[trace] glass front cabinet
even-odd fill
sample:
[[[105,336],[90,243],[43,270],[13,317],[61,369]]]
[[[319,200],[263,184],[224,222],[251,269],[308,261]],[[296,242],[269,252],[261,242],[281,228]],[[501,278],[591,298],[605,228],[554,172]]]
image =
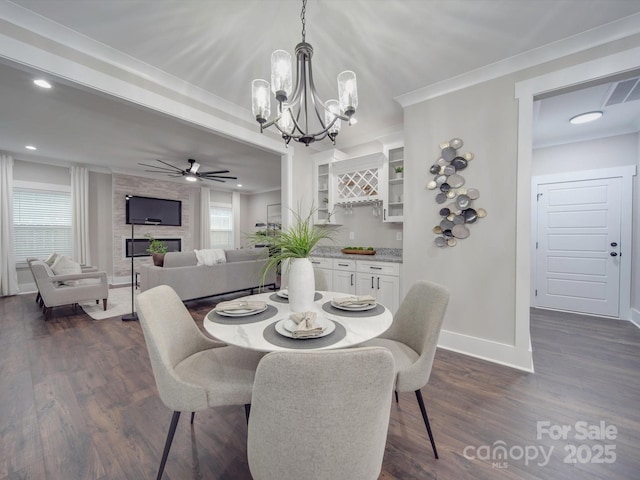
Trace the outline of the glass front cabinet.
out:
[[[403,143],[399,142],[394,144],[384,145],[383,151],[386,158],[383,171],[384,190],[383,199],[384,206],[383,213],[383,222],[403,222],[404,214],[404,148]]]

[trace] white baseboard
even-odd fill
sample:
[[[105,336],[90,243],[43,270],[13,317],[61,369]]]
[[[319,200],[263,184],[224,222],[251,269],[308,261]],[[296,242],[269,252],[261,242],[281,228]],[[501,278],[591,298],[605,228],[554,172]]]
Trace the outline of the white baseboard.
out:
[[[631,317],[630,320],[636,327],[640,328],[640,311],[636,309],[632,308],[630,309],[631,313]]]
[[[18,286],[19,290],[19,294],[24,294],[35,293],[38,291],[34,282],[31,283],[19,284]]]
[[[440,331],[438,346],[442,348],[503,365],[528,372],[534,373],[534,371],[531,349],[519,349],[514,346],[483,339],[445,330]]]

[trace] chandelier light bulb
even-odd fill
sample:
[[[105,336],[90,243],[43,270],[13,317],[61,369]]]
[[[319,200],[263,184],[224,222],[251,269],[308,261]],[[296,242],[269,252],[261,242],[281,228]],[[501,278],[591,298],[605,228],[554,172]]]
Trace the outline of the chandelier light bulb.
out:
[[[329,128],[328,133],[331,134],[336,134],[340,131],[341,125],[341,120],[337,117],[340,113],[340,106],[338,101],[334,99],[330,99],[325,104],[326,109],[325,112],[325,125]],[[330,127],[329,126],[335,119],[335,123]]]
[[[258,122],[262,124],[266,122],[270,115],[270,97],[269,93],[270,87],[268,81],[261,79],[256,79],[252,81],[252,112]]]
[[[290,96],[292,89],[292,71],[291,56],[287,51],[281,50],[275,50],[271,56],[271,85],[272,91],[278,101],[283,103]]]
[[[338,75],[338,88],[340,104],[340,107],[343,113],[348,117],[354,114],[358,105],[357,82],[355,73],[352,71],[344,71]]]
[[[287,107],[283,107],[283,112],[279,119],[276,122],[278,127],[283,134],[288,135],[292,134],[294,127],[294,123],[292,118],[290,109]]]

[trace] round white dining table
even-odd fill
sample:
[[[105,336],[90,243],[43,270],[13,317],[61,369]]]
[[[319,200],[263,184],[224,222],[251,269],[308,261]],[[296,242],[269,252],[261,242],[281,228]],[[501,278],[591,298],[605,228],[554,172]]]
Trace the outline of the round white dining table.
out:
[[[263,301],[267,302],[267,310],[259,314],[235,317],[222,316],[212,310],[206,315],[203,323],[205,331],[221,342],[240,347],[263,352],[295,350],[317,350],[346,348],[355,346],[380,335],[390,327],[393,319],[392,313],[380,303],[373,310],[352,312],[341,310],[331,305],[331,300],[336,297],[343,297],[349,295],[344,293],[320,291],[315,294],[314,308],[318,315],[334,322],[336,326],[335,330],[327,336],[305,339],[295,339],[284,336],[276,331],[275,324],[280,321],[289,317],[290,313],[288,300],[279,296],[276,292],[264,293],[243,297],[242,300]]]

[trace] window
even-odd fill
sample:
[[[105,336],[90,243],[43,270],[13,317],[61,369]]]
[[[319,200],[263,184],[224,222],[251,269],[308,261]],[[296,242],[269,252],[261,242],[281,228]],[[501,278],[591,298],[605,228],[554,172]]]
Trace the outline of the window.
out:
[[[25,262],[28,257],[35,257],[44,259],[54,252],[63,255],[72,256],[72,218],[71,195],[69,191],[52,191],[15,187],[13,194],[14,249],[16,262]]]
[[[210,203],[210,238],[211,248],[233,249],[233,212],[231,204]]]

